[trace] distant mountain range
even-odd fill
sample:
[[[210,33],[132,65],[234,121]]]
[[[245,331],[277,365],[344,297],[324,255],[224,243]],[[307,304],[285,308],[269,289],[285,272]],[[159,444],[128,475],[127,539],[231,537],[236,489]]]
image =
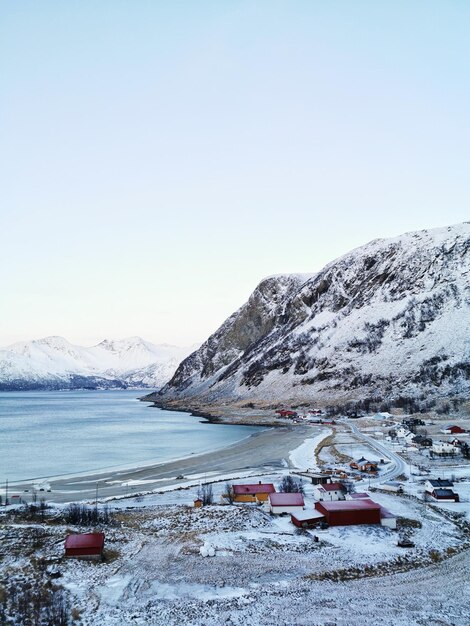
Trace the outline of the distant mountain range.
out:
[[[247,302],[195,351],[180,364],[175,374],[159,393],[151,394],[148,399],[167,405],[196,408],[249,402],[259,406],[286,404],[339,403],[370,398],[394,399],[407,395],[421,399],[458,397],[467,400],[470,392],[470,222],[453,226],[404,234],[392,239],[376,240],[352,251],[331,263],[317,274],[273,276],[262,281]]]
[[[138,337],[133,337],[117,341],[105,340],[95,346],[88,348],[71,344],[65,338],[53,336],[28,342],[19,342],[0,350],[0,391],[25,390],[96,389],[137,387],[150,388],[159,388],[171,378],[181,360],[187,356],[194,348],[184,348],[168,345],[155,345]]]

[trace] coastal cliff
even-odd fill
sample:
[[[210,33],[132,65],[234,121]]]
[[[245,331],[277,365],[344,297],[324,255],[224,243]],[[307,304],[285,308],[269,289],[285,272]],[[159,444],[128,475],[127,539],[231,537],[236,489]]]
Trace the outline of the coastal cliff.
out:
[[[257,407],[286,403],[334,403],[372,398],[393,399],[404,395],[420,398],[464,398],[470,389],[470,222],[444,228],[408,233],[392,239],[376,240],[352,251],[329,264],[317,274],[274,276],[262,281],[245,304],[226,321],[203,345],[180,364],[173,377],[160,391],[144,398],[160,404],[191,407],[252,404]]]

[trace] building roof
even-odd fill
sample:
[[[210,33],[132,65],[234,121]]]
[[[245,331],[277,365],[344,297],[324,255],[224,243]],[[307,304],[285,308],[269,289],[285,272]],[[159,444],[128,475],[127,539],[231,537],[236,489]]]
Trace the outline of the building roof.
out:
[[[439,488],[433,490],[433,494],[438,497],[446,497],[453,498],[455,494],[452,490],[453,489],[447,489]]]
[[[376,503],[369,499],[355,499],[357,500],[352,500],[325,502],[321,502],[316,504],[316,506],[320,506],[325,509],[329,512],[340,511],[348,511],[371,510],[380,510],[380,505]]]
[[[445,479],[431,479],[427,482],[429,482],[433,488],[448,488],[453,487],[453,482],[449,480]]]
[[[291,517],[299,521],[304,521],[317,520],[325,517],[324,515],[316,509],[309,509],[305,510],[296,511],[295,513],[291,513]]]
[[[351,499],[369,499],[370,497],[371,496],[367,493],[365,492],[361,492],[359,493],[351,493],[350,495]]]
[[[65,547],[67,549],[92,549],[103,548],[104,544],[105,537],[104,533],[88,533],[84,534],[74,534],[66,536]]]
[[[304,506],[304,499],[302,493],[272,493],[269,497],[272,506]]]
[[[336,483],[329,483],[321,485],[320,489],[321,488],[326,491],[342,491],[346,490],[346,489],[342,483],[334,482]]]
[[[256,484],[247,484],[233,485],[233,491],[235,495],[255,495],[261,493],[273,493],[276,491],[273,484],[264,484],[258,483]]]

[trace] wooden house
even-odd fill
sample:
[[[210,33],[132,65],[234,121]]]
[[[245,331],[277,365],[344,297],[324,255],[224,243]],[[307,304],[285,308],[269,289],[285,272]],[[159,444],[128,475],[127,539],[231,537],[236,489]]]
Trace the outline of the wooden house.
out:
[[[276,492],[276,490],[273,484],[263,484],[260,482],[256,484],[241,484],[233,485],[233,501],[237,503],[254,503],[267,502],[269,495]]]
[[[378,468],[378,463],[370,461],[363,457],[359,459],[351,462],[350,465],[351,469],[356,469],[362,472],[376,472]]]

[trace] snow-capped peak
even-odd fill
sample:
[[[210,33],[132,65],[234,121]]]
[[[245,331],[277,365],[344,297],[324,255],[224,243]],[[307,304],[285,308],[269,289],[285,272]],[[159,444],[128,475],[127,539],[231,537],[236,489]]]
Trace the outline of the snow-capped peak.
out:
[[[67,381],[72,377],[99,377],[104,379],[117,380],[126,384],[127,378],[132,377],[132,385],[159,387],[170,378],[180,361],[187,356],[191,349],[165,345],[161,346],[150,343],[139,337],[132,337],[119,340],[106,339],[95,346],[88,348],[71,344],[64,337],[51,336],[27,342],[18,342],[0,350],[0,388],[28,388],[28,381],[33,382],[35,387],[47,381],[54,381],[54,388],[59,388],[62,380],[67,387]],[[138,376],[142,370],[142,381]]]

